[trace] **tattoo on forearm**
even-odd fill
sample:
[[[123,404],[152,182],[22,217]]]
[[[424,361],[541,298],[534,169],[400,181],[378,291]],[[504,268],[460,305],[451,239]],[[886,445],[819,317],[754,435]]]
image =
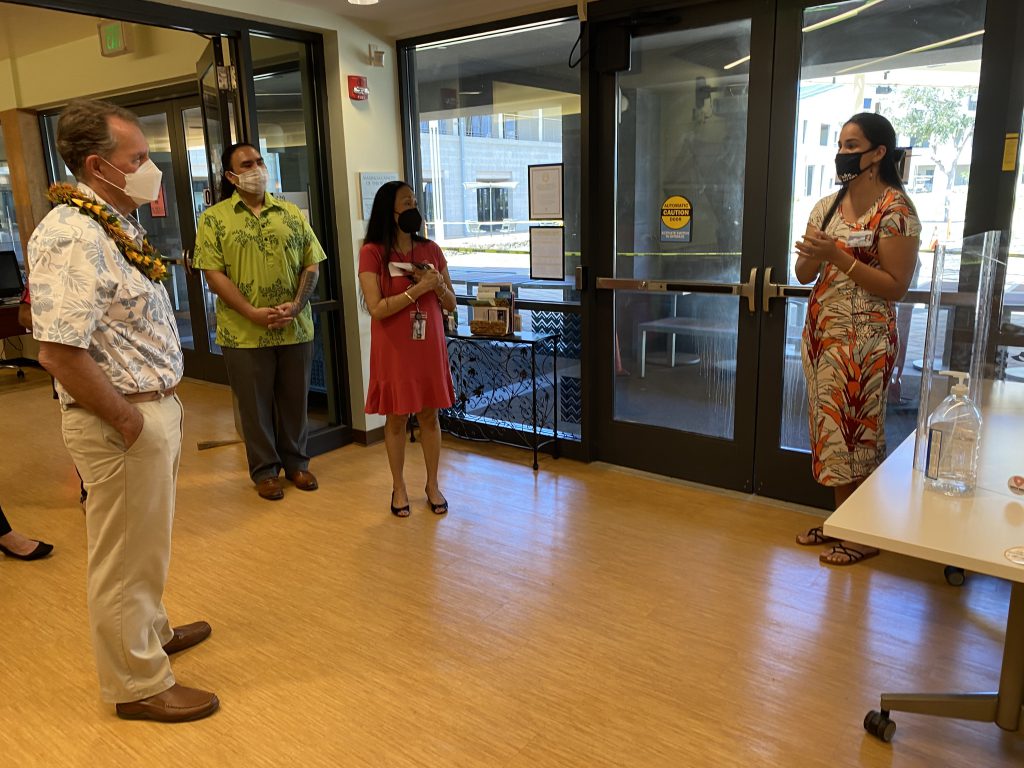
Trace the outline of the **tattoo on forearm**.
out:
[[[302,310],[313,294],[317,284],[319,275],[318,271],[304,270],[301,275],[297,292],[293,301],[294,307],[294,315],[297,316]]]

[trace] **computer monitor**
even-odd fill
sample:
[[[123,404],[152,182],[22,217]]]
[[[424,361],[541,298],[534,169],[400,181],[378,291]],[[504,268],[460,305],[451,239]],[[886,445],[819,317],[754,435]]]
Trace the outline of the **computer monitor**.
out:
[[[20,298],[24,287],[22,275],[18,262],[16,252],[12,250],[0,250],[0,301]]]

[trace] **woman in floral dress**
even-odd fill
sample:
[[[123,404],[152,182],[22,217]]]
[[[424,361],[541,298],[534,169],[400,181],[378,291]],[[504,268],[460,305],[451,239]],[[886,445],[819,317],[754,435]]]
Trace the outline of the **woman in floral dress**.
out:
[[[811,213],[805,235],[797,244],[796,277],[803,283],[816,282],[809,300],[802,349],[803,367],[807,382],[812,469],[818,483],[833,488],[837,508],[886,457],[884,422],[887,387],[900,342],[896,329],[895,305],[906,293],[918,259],[920,224],[914,206],[905,192],[897,168],[899,157],[894,129],[884,116],[861,112],[845,123],[840,134],[835,173],[842,189],[820,200]],[[834,544],[821,557],[822,563],[848,565],[878,554],[877,549],[827,537],[818,525],[796,537],[801,545]]]

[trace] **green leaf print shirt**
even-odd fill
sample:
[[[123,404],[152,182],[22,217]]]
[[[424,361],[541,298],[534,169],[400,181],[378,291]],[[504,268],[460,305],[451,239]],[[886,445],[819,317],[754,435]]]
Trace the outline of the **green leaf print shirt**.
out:
[[[297,291],[299,274],[306,267],[322,261],[327,257],[309,225],[295,204],[276,199],[268,193],[258,217],[249,209],[236,191],[231,197],[207,209],[199,218],[193,265],[199,269],[222,271],[236,285],[244,297],[256,308],[272,307],[293,300]],[[313,337],[311,309],[307,303],[296,319],[283,329],[270,330],[252,322],[228,306],[218,298],[216,302],[217,327],[216,340],[221,346],[231,348],[250,348],[286,345],[311,341]]]

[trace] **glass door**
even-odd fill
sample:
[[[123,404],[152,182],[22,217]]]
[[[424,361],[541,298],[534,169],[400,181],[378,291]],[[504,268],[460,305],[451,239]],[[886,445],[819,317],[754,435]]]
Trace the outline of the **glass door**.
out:
[[[150,148],[150,156],[163,173],[160,196],[154,203],[142,206],[136,211],[140,222],[147,230],[149,238],[168,262],[169,275],[166,286],[172,301],[183,350],[186,376],[226,384],[226,373],[220,351],[214,342],[215,324],[212,296],[201,273],[193,273],[190,267],[190,255],[194,247],[198,215],[205,208],[204,194],[208,181],[199,101],[195,97],[148,104],[132,108],[138,114]]]
[[[932,0],[756,3],[738,0],[644,13],[619,3],[619,17],[611,6],[591,30],[591,143],[594,147],[588,209],[596,237],[584,246],[596,271],[593,324],[596,329],[596,458],[663,474],[823,507],[830,505],[832,493],[814,483],[810,469],[806,395],[800,355],[808,286],[795,285],[793,241],[802,235],[812,205],[835,188],[834,157],[841,125],[853,114],[864,111],[883,113],[896,127],[899,145],[913,149],[902,171],[922,223],[920,262],[909,293],[896,309],[901,346],[888,387],[885,419],[888,448],[894,448],[915,429],[928,287],[937,279],[952,292],[969,289],[978,269],[959,252],[971,210],[967,200],[993,185],[991,164],[973,162],[975,118],[999,98],[982,99],[981,63],[988,5],[985,0],[960,0],[940,12]],[[946,359],[954,348],[961,321],[952,295],[943,321]],[[1015,330],[1016,289],[1007,285],[1002,327]],[[1019,337],[1010,332],[1001,358],[1011,376]],[[941,244],[948,254],[943,275],[932,275],[932,253]]]
[[[764,180],[767,167],[763,126],[767,123],[770,61],[755,71],[748,66],[753,39],[771,39],[771,17],[755,16],[752,3],[726,2],[687,11],[682,21],[661,17],[641,18],[630,36],[622,70],[602,73],[598,98],[603,102],[602,125],[615,147],[605,160],[609,194],[599,195],[597,220],[607,223],[600,240],[614,247],[598,249],[598,323],[611,342],[600,354],[598,440],[600,459],[738,490],[751,490],[753,458],[758,328],[755,284],[762,257]],[[617,44],[613,34],[595,43]],[[602,60],[617,58],[606,50]]]
[[[818,200],[835,190],[834,156],[841,125],[856,112],[882,113],[895,127],[899,146],[911,148],[902,169],[906,188],[922,223],[919,262],[906,297],[895,306],[899,343],[883,416],[888,451],[896,448],[916,428],[929,288],[934,280],[942,280],[944,291],[970,290],[978,270],[960,259],[965,227],[987,5],[986,0],[961,0],[941,14],[930,0],[911,0],[900,3],[789,3],[779,13],[772,133],[793,147],[792,157],[772,165],[768,182],[778,204],[768,213],[768,261],[762,280],[762,356],[758,387],[763,405],[758,410],[755,492],[775,497],[827,507],[830,494],[796,481],[809,474],[809,444],[805,382],[799,354],[810,286],[795,285],[793,242],[804,233],[810,210]],[[940,319],[943,338],[939,345],[947,368],[954,345],[954,327],[961,323],[952,296]],[[940,245],[947,251],[942,275],[932,275],[933,250]],[[796,81],[779,82],[783,72],[798,72]],[[913,28],[912,40],[902,32]]]

